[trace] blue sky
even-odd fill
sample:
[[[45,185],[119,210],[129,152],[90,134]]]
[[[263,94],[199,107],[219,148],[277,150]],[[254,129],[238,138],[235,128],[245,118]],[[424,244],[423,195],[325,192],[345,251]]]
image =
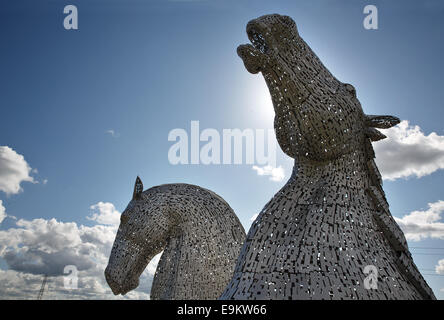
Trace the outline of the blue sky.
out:
[[[168,133],[174,128],[182,128],[189,132],[191,120],[199,120],[201,129],[213,128],[221,132],[227,128],[273,129],[273,114],[263,76],[248,74],[236,53],[236,47],[247,41],[245,26],[250,19],[270,12],[290,15],[297,23],[300,34],[339,80],[353,84],[366,114],[393,114],[419,128],[419,132],[408,131],[420,141],[430,142],[430,148],[424,151],[419,144],[410,143],[407,153],[415,164],[426,168],[420,173],[409,174],[410,163],[399,164],[406,169],[400,173],[389,173],[384,185],[393,215],[401,219],[414,211],[428,211],[428,204],[444,200],[442,189],[443,173],[442,125],[444,93],[442,89],[444,65],[442,61],[444,23],[442,19],[444,8],[442,1],[272,1],[134,1],[35,1],[9,0],[0,2],[0,88],[0,146],[7,146],[20,154],[34,171],[29,173],[35,183],[23,181],[20,192],[0,192],[0,199],[7,215],[0,226],[5,235],[17,226],[17,220],[44,219],[94,228],[98,222],[91,219],[91,206],[100,202],[111,203],[120,213],[129,202],[135,177],[140,175],[146,188],[164,183],[185,182],[211,189],[223,197],[234,210],[248,231],[252,218],[284,184],[290,175],[293,161],[277,149],[277,165],[284,169],[285,179],[271,182],[268,176],[261,176],[249,165],[170,165],[167,152],[174,142],[168,141]],[[436,233],[421,235],[419,241],[409,241],[415,261],[438,297],[444,299],[444,276],[434,272],[439,260],[444,259],[444,232],[439,233],[441,220],[438,216]],[[379,15],[379,29],[370,31],[363,28],[363,7],[368,4],[377,5]],[[77,5],[79,12],[79,30],[63,29],[63,7],[68,4]],[[1,257],[0,266],[3,270],[14,269]],[[378,155],[394,146],[387,142]],[[406,131],[393,131],[391,138]]]

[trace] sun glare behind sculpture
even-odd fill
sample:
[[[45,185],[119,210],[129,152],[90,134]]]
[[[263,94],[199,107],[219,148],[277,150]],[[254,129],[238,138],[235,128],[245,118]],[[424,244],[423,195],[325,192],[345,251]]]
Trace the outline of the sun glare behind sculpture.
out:
[[[268,88],[266,84],[263,80],[259,78],[254,80],[252,85],[248,89],[249,109],[253,109],[257,118],[262,122],[263,121],[270,122],[271,127],[273,126],[274,110],[270,94]]]

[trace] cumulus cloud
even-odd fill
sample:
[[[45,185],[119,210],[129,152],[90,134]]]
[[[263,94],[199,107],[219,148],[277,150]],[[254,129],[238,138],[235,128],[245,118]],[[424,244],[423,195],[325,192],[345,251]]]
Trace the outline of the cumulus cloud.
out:
[[[23,156],[19,154],[8,146],[0,146],[0,190],[6,193],[7,195],[19,193],[22,189],[20,185],[23,182],[30,182],[35,183],[34,178],[30,174],[32,169],[29,165],[25,160]]]
[[[49,277],[44,292],[43,299],[48,300],[73,299],[79,300],[84,299],[141,299],[145,300],[149,299],[149,294],[139,291],[134,291],[130,292],[124,296],[114,296],[108,288],[95,276],[89,276],[79,272],[78,289],[64,289],[64,279],[62,276],[56,277]],[[43,275],[37,275],[19,272],[12,270],[0,270],[0,282],[2,285],[0,288],[0,299],[36,299],[42,284],[43,279]]]
[[[419,241],[424,238],[431,238],[444,239],[444,223],[440,222],[441,218],[441,214],[444,210],[444,201],[441,200],[437,202],[428,204],[428,209],[424,211],[414,211],[407,215],[401,218],[394,217],[408,240]]]
[[[36,274],[46,274],[50,276],[61,276],[66,265],[75,265],[78,271],[87,270],[93,267],[93,262],[74,250],[60,251],[50,252],[50,253],[37,249],[28,248],[24,250],[10,251],[6,251],[3,257],[10,269],[27,273]]]
[[[106,283],[103,272],[107,264],[118,226],[115,222],[114,215],[119,214],[112,204],[100,202],[90,208],[95,211],[90,218],[98,223],[92,226],[79,225],[74,222],[61,222],[54,219],[39,219],[29,220],[21,219],[17,221],[15,227],[0,231],[0,256],[8,266],[8,270],[0,270],[0,299],[20,299],[25,298],[36,299],[44,274],[48,275],[48,287],[45,293],[45,298],[52,299],[112,299],[117,298],[148,299],[152,280],[157,264],[159,256],[151,262],[141,276],[139,287],[123,297],[115,297]],[[68,265],[75,265],[78,271],[78,289],[64,289],[64,267]]]
[[[413,176],[422,177],[444,168],[444,137],[433,132],[428,135],[424,134],[419,126],[411,126],[408,121],[404,120],[396,126],[382,131],[388,138],[381,141],[374,143],[374,147],[376,155],[376,161],[379,168],[384,179],[391,180]]]
[[[119,225],[120,221],[120,214],[115,208],[113,204],[108,202],[104,203],[105,202],[100,202],[96,204],[91,206],[90,209],[94,211],[92,215],[92,216],[86,218],[90,220],[96,221],[100,224],[109,225]]]
[[[3,221],[6,216],[6,210],[4,206],[3,207],[3,203],[1,199],[0,202],[0,224]]]
[[[435,272],[438,274],[444,274],[444,259],[442,259],[438,261],[438,265],[436,266],[435,267]]]
[[[261,167],[257,166],[253,166],[252,169],[256,171],[259,176],[270,176],[269,180],[277,182],[281,181],[285,178],[285,174],[284,170],[282,166],[277,167],[273,167],[269,165]]]

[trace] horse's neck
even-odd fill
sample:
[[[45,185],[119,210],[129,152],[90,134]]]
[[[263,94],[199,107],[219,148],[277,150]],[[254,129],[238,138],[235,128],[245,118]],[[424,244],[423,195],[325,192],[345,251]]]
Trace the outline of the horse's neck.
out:
[[[170,300],[179,297],[183,299],[187,297],[192,298],[199,296],[199,292],[193,291],[206,289],[198,286],[190,286],[190,284],[198,282],[204,275],[205,269],[202,265],[202,256],[205,256],[207,248],[201,247],[196,250],[197,246],[195,233],[182,233],[178,232],[176,235],[171,237],[165,249],[159,262],[153,282],[153,286],[151,292],[152,299],[165,299]]]
[[[180,238],[174,237],[169,239],[169,241],[159,261],[153,281],[151,292],[151,299],[156,299],[169,300],[173,299],[176,294],[175,290],[178,288],[177,284],[181,280],[177,278],[181,276],[179,265],[182,247]]]
[[[369,159],[364,151],[358,151],[344,155],[337,159],[322,162],[308,161],[295,161],[292,177],[289,182],[288,187],[304,190],[315,190],[320,188],[334,192],[334,190],[356,190],[360,189],[364,190],[368,188],[370,183],[369,178],[369,174],[368,163]]]

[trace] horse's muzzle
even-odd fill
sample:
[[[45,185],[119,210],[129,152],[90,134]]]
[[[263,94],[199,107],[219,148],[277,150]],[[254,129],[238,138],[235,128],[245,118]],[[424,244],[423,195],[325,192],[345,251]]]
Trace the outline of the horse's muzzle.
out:
[[[112,279],[108,268],[106,268],[104,273],[105,277],[106,280],[114,295],[117,295],[121,293],[121,286],[116,282]]]

